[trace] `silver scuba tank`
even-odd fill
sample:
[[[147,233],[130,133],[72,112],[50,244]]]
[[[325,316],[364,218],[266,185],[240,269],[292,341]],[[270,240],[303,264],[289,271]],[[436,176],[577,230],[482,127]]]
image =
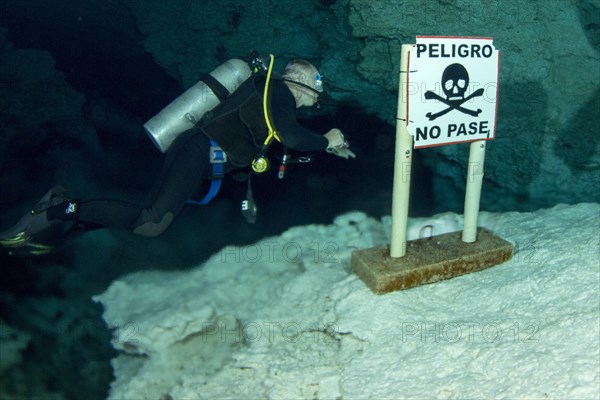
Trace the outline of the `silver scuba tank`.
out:
[[[202,79],[174,100],[158,113],[144,124],[145,129],[150,137],[162,153],[166,152],[176,138],[183,132],[193,127],[203,116],[207,112],[213,109],[222,101],[223,97],[234,92],[251,76],[251,70],[247,63],[239,59],[230,59],[211,72],[206,78]],[[227,89],[228,93],[216,93],[212,88],[215,80],[223,87]]]

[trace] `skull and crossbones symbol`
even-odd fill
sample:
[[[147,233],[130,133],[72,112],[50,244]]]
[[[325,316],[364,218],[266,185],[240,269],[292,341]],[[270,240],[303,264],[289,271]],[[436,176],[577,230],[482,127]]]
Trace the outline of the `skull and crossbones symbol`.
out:
[[[438,100],[449,107],[434,114],[430,112],[425,115],[431,121],[453,110],[457,110],[463,113],[473,116],[478,116],[482,109],[473,110],[462,107],[462,104],[475,97],[482,96],[484,92],[483,88],[478,89],[471,94],[465,97],[465,93],[469,84],[469,76],[467,71],[463,65],[456,63],[445,68],[442,75],[442,89],[446,97],[444,98],[434,92],[430,91],[425,92],[424,96],[426,100]]]

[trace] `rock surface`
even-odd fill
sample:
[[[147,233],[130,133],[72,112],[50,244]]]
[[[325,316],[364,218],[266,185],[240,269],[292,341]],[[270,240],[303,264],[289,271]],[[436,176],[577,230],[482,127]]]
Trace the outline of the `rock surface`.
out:
[[[349,256],[354,249],[386,243],[389,218],[380,223],[357,212],[338,217],[332,225],[298,227],[248,246],[224,248],[195,270],[174,273],[146,272],[129,275],[114,282],[106,292],[94,298],[105,306],[104,318],[109,326],[116,328],[112,345],[122,353],[112,361],[117,380],[112,384],[110,399],[167,397],[203,399],[276,398],[362,399],[367,398],[487,398],[500,395],[504,397],[593,398],[600,382],[598,284],[598,204],[582,204],[574,206],[561,206],[532,213],[481,214],[481,224],[515,244],[515,258],[499,266],[432,285],[376,296],[349,269]],[[434,235],[461,229],[462,217],[448,212],[428,219],[415,219],[410,222],[409,237],[414,238],[423,227],[431,224]]]

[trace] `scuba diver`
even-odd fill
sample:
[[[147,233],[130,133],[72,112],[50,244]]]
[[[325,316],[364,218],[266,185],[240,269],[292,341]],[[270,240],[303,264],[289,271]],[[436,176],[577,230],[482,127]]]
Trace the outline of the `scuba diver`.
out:
[[[83,232],[104,227],[125,229],[142,236],[155,237],[164,232],[206,179],[211,181],[210,193],[198,204],[206,204],[218,191],[220,180],[227,173],[251,169],[248,176],[264,172],[270,165],[266,153],[273,140],[281,142],[285,151],[282,157],[279,178],[285,173],[285,164],[288,159],[287,148],[302,152],[325,151],[346,159],[355,157],[341,131],[335,128],[322,135],[300,125],[295,118],[295,108],[314,106],[323,90],[323,79],[316,67],[307,61],[300,59],[290,61],[280,77],[272,75],[273,55],[269,68],[262,63],[259,73],[251,74],[247,79],[244,73],[240,83],[232,88],[215,74],[208,74],[201,82],[203,91],[208,87],[221,101],[211,110],[202,110],[202,118],[195,118],[188,112],[184,115],[191,127],[181,132],[160,132],[148,127],[151,120],[144,126],[161,151],[166,153],[165,162],[146,203],[142,205],[126,201],[110,199],[83,200],[66,198],[65,189],[59,186],[52,188],[31,210],[12,227],[0,233],[0,244],[11,252],[20,251],[30,254],[43,254],[53,250],[53,246],[44,243],[45,238],[61,240],[71,232]],[[248,182],[250,198],[242,203],[242,211],[249,213],[251,223],[256,211]],[[171,143],[159,143],[169,133]],[[170,123],[177,119],[171,115]]]

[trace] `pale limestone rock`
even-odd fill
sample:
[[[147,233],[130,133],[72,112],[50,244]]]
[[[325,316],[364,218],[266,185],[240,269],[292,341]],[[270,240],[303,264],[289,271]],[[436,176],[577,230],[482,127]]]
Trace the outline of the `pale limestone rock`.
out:
[[[133,349],[115,339],[113,345],[124,352],[113,362],[117,378],[112,385],[110,399],[135,398],[154,399],[169,395],[173,398],[215,399],[262,398],[334,399],[411,397],[422,398],[506,397],[588,398],[597,395],[598,371],[598,312],[597,305],[599,204],[582,204],[574,206],[561,205],[533,213],[480,214],[480,224],[515,244],[515,255],[510,261],[481,272],[414,289],[377,296],[349,271],[349,256],[354,249],[379,245],[387,241],[385,225],[356,212],[338,217],[332,225],[298,227],[250,246],[225,248],[202,265],[189,271],[136,273],[118,280],[104,293],[94,298],[106,307],[104,316],[109,326],[128,324],[141,327],[120,340],[132,342]],[[462,226],[461,217],[449,213],[435,217],[414,219],[409,221],[409,237],[418,234],[424,226],[433,225],[438,233]]]

